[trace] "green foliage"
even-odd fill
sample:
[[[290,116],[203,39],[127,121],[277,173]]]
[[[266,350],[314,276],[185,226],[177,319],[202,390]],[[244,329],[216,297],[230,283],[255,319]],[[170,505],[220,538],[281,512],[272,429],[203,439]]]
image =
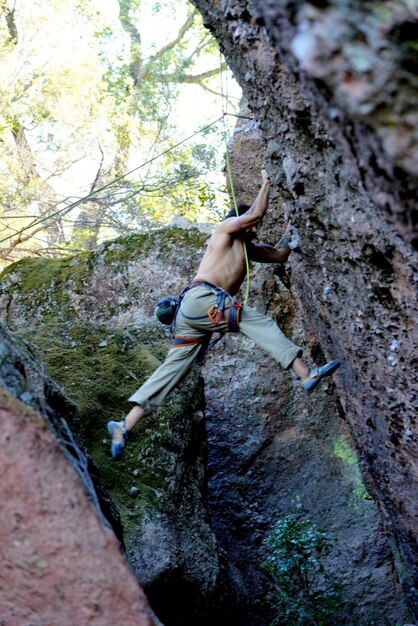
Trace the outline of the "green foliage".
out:
[[[34,0],[30,3],[0,3],[0,58],[2,65],[0,84],[0,139],[2,143],[0,162],[0,221],[3,236],[10,236],[10,242],[0,244],[0,257],[9,262],[29,253],[57,256],[92,247],[94,243],[134,230],[142,230],[150,221],[166,223],[179,214],[191,220],[212,221],[218,219],[216,206],[227,201],[221,181],[224,149],[221,125],[181,145],[177,143],[220,115],[222,103],[212,97],[218,92],[219,55],[216,43],[203,26],[198,13],[187,0],[166,1],[136,0],[128,1],[74,0],[45,2]],[[19,238],[18,231],[40,218],[55,213],[57,209],[65,212]],[[65,206],[112,182],[112,184],[67,215]],[[199,90],[208,94],[212,107],[202,114],[196,99]],[[132,175],[124,177],[132,168],[137,168]],[[77,219],[81,210],[83,214],[83,223]]]
[[[323,558],[328,552],[332,543],[324,531],[308,520],[300,521],[289,515],[279,520],[265,542],[269,549],[269,556],[260,566],[269,573],[276,586],[275,598],[278,614],[273,623],[274,626],[335,626],[338,621],[340,603],[343,592],[343,586],[324,565]]]

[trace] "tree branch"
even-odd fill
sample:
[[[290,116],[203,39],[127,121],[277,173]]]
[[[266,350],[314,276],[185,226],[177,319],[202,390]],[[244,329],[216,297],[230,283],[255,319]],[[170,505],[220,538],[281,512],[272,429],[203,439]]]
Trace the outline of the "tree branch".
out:
[[[162,82],[177,82],[202,85],[203,81],[214,77],[218,75],[228,67],[224,64],[217,68],[203,72],[199,74],[185,74],[180,76],[176,74],[163,74],[159,77]]]
[[[193,26],[195,18],[198,12],[195,8],[180,28],[175,38],[164,46],[153,55],[150,56],[143,65],[142,70],[134,80],[135,86],[141,80],[145,78],[150,71],[151,67],[168,52],[175,48],[175,46],[179,44],[186,34]],[[171,81],[175,83],[179,81]]]
[[[6,0],[1,0],[0,7],[1,12],[4,14],[9,34],[10,42],[17,46],[18,40],[18,33],[16,24],[15,19],[15,5],[12,10],[8,6]]]
[[[119,0],[119,19],[123,29],[129,34],[131,41],[131,53],[130,72],[135,84],[137,84],[138,77],[140,76],[143,63],[141,52],[141,35],[135,25],[130,18],[129,11],[130,6],[128,0]]]
[[[149,65],[154,63],[159,59],[167,52],[171,50],[182,40],[185,35],[192,27],[194,23],[195,17],[197,16],[198,12],[195,8],[192,13],[188,17],[185,22],[180,28],[175,38],[164,46],[157,52],[153,56],[148,57],[146,65]]]
[[[99,166],[94,180],[90,188],[90,195],[94,190],[98,181],[102,168],[104,160],[104,156],[105,156],[102,148],[100,144],[100,142],[98,142],[98,146],[101,154],[101,158]]]

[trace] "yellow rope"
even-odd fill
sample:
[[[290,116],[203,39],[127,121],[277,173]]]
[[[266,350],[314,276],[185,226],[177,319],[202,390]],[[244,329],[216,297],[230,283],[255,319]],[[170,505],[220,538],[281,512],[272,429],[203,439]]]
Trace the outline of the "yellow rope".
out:
[[[234,185],[233,181],[228,142],[228,136],[225,119],[226,113],[224,111],[223,123],[224,121],[224,136],[226,152],[226,165],[228,177],[232,199],[237,217],[239,217],[239,214]],[[246,269],[246,287],[244,299],[244,304],[247,304],[249,298],[250,282],[250,272],[249,261],[246,243],[243,240],[243,246]],[[221,89],[222,103],[227,102],[227,96],[224,95],[223,82],[222,57],[220,57],[221,63],[220,75],[221,79]]]

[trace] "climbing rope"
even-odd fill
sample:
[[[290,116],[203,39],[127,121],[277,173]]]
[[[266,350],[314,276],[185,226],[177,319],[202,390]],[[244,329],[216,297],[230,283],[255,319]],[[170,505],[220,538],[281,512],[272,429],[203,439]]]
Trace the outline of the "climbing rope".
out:
[[[105,189],[107,189],[116,183],[168,153],[199,134],[205,131],[219,122],[224,119],[224,115],[215,120],[174,145],[148,160],[126,173],[121,175],[108,183],[92,191],[92,192],[76,201],[44,217],[34,221],[27,226],[0,240],[0,244],[16,236],[18,236],[30,229],[64,212],[68,212],[86,201]]]
[[[230,155],[228,140],[228,135],[225,116],[232,115],[237,118],[250,119],[254,119],[246,116],[242,116],[228,113],[224,111],[223,116],[223,124],[224,132],[223,132],[225,144],[226,165],[232,200],[237,217],[239,217],[239,212],[236,197],[232,174]],[[249,298],[250,282],[250,271],[247,247],[245,241],[243,241],[243,246],[246,270],[246,285],[244,303],[247,304]],[[221,92],[222,104],[226,109],[227,101],[227,94],[224,94],[222,57],[220,52],[220,70]]]

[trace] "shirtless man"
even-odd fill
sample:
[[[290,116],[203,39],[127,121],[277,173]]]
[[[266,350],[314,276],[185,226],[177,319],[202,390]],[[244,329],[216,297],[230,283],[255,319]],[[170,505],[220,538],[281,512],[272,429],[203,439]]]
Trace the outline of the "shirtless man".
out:
[[[198,357],[201,349],[213,332],[240,332],[249,337],[265,350],[285,369],[291,368],[300,379],[306,391],[312,391],[324,377],[332,374],[341,364],[337,361],[332,361],[321,367],[308,367],[300,358],[302,350],[286,338],[276,323],[271,318],[237,302],[234,297],[237,293],[246,275],[244,243],[250,260],[263,263],[286,263],[292,248],[296,247],[298,242],[286,236],[281,240],[278,248],[259,243],[253,243],[259,225],[267,209],[270,183],[267,173],[262,169],[262,184],[256,199],[250,208],[241,205],[238,217],[234,211],[220,224],[216,227],[192,283],[183,294],[175,323],[175,337],[165,361],[129,399],[133,406],[123,422],[108,422],[108,431],[112,438],[111,454],[114,460],[120,459],[128,439],[128,434],[142,417],[148,415],[158,408],[168,394],[190,370]]]

